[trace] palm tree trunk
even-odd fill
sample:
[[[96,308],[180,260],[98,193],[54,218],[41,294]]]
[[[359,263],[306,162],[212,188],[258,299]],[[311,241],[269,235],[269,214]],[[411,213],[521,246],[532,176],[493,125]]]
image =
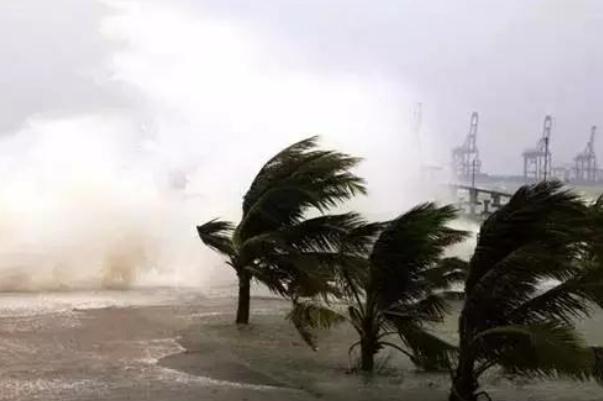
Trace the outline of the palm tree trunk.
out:
[[[251,275],[246,272],[239,271],[237,274],[239,282],[238,307],[237,306],[236,324],[249,324],[250,306],[250,289]]]
[[[361,369],[363,372],[372,373],[374,369],[374,357],[376,352],[375,348],[375,343],[372,339],[368,338],[363,338],[360,343],[361,349]]]
[[[474,361],[465,359],[464,361],[461,356],[453,382],[453,387],[449,399],[451,401],[476,401],[476,391],[478,387],[477,381],[474,376]]]
[[[478,388],[478,383],[475,374],[475,357],[471,346],[472,336],[469,335],[468,325],[463,312],[459,318],[460,344],[458,366],[452,383],[453,387],[448,401],[477,401],[476,392]]]
[[[362,323],[362,332],[360,332],[361,340],[360,347],[361,345],[361,369],[363,372],[372,373],[374,369],[374,359],[378,349],[378,338],[377,338],[379,330],[376,326],[375,317],[372,313],[367,313],[364,317]]]

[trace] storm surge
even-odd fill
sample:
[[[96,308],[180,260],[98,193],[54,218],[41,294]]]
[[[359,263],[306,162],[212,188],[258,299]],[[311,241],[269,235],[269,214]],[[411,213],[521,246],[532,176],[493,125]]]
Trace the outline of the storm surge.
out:
[[[0,291],[19,291],[104,288],[123,288],[142,285],[201,285],[211,266],[201,268],[204,255],[194,234],[194,224],[199,208],[186,193],[186,172],[179,172],[179,180],[173,179],[176,174],[149,145],[154,140],[121,118],[105,114],[32,119],[19,131],[0,140],[0,279]]]

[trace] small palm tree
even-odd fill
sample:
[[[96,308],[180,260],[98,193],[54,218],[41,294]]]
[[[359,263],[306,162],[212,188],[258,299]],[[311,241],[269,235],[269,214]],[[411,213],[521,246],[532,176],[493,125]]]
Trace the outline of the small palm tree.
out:
[[[384,347],[392,347],[407,355],[415,364],[428,368],[446,366],[449,355],[456,348],[429,332],[425,324],[441,321],[447,310],[447,303],[444,296],[451,282],[458,280],[463,273],[464,263],[456,258],[442,258],[447,247],[460,241],[465,237],[465,233],[448,227],[448,223],[457,215],[451,206],[437,207],[430,202],[419,206],[391,221],[384,223],[357,223],[341,240],[338,254],[339,260],[331,264],[338,267],[330,281],[337,282],[337,292],[332,294],[347,306],[348,318],[360,339],[350,347],[350,352],[359,345],[361,352],[361,371],[373,372],[375,355]],[[344,320],[342,309],[314,301],[309,312],[306,304],[299,310],[297,326],[306,331],[304,337],[313,346],[313,339],[308,333],[309,329],[317,327],[328,327],[331,323]],[[399,337],[401,345],[389,340],[392,335]]]
[[[598,202],[590,209],[573,193],[562,189],[558,182],[545,182],[532,186],[525,186],[518,190],[508,204],[490,216],[482,225],[474,254],[471,259],[465,285],[465,302],[459,321],[460,349],[450,400],[455,401],[474,401],[480,396],[478,378],[491,367],[498,366],[509,372],[531,377],[551,377],[564,376],[580,380],[587,379],[597,373],[595,361],[597,353],[587,346],[574,328],[574,318],[587,316],[594,305],[603,306],[603,269],[600,262],[600,242],[603,225],[603,202]]]
[[[382,347],[392,347],[407,355],[415,364],[427,368],[445,365],[449,353],[454,351],[454,347],[430,333],[425,324],[441,321],[449,308],[444,296],[452,282],[459,279],[463,265],[459,259],[442,259],[446,248],[464,239],[465,233],[447,226],[457,215],[451,206],[436,207],[432,202],[418,206],[383,226],[368,255],[369,267],[365,280],[346,280],[347,287],[352,294],[348,310],[350,320],[360,339],[353,347],[359,344],[361,349],[361,370],[371,372],[374,367],[374,357]],[[386,339],[391,335],[399,336],[403,347]]]
[[[361,160],[336,151],[318,149],[316,136],[293,144],[277,154],[263,166],[253,181],[243,200],[242,217],[238,225],[220,220],[213,220],[197,227],[198,233],[204,243],[225,256],[229,265],[235,270],[239,281],[239,292],[236,322],[246,324],[249,320],[250,296],[250,283],[253,277],[273,291],[291,298],[304,278],[317,277],[318,273],[310,274],[309,270],[317,266],[310,262],[321,259],[321,254],[330,249],[336,237],[347,230],[346,225],[353,224],[356,217],[353,213],[328,217],[324,215],[328,210],[357,195],[366,193],[365,182],[351,171]],[[323,214],[314,218],[307,217],[311,211]]]

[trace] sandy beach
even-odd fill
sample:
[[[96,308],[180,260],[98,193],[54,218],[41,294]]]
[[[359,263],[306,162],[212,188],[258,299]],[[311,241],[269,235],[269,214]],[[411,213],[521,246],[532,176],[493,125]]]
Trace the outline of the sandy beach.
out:
[[[346,325],[321,335],[319,352],[312,352],[284,319],[288,304],[280,300],[267,297],[253,299],[253,323],[248,327],[240,328],[232,324],[234,299],[226,295],[228,289],[217,295],[203,294],[200,290],[144,289],[145,290],[48,293],[0,294],[0,400],[143,400],[147,401],[204,400],[228,401],[235,400],[392,400],[443,401],[447,399],[448,381],[445,375],[417,373],[408,362],[396,354],[383,353],[380,358],[380,375],[371,379],[349,372],[350,362],[346,351],[355,336]],[[538,382],[509,380],[494,372],[484,382],[495,400],[514,401],[523,400],[600,401],[603,389],[594,383]],[[603,327],[601,315],[583,327],[592,341],[601,341],[603,334],[597,327]],[[452,320],[439,330],[450,338],[454,330]]]

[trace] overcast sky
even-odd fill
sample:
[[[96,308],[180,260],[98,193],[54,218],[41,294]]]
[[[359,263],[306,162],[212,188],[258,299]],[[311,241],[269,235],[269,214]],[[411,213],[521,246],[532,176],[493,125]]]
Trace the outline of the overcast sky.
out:
[[[603,124],[603,50],[603,2],[596,0],[302,0],[160,0],[128,1],[58,0],[22,0],[0,2],[0,131],[10,136],[34,116],[106,112],[129,113],[141,119],[156,117],[159,108],[183,115],[179,123],[190,126],[189,115],[211,110],[213,133],[195,128],[201,136],[220,135],[226,120],[239,121],[236,131],[249,135],[257,127],[256,139],[262,141],[262,123],[244,115],[246,111],[267,120],[268,113],[250,112],[255,107],[273,107],[277,97],[284,109],[273,111],[282,115],[287,107],[308,107],[304,96],[323,101],[317,109],[329,113],[334,108],[331,120],[313,119],[316,111],[305,114],[305,124],[291,125],[276,146],[307,133],[337,131],[355,124],[354,143],[386,147],[395,132],[406,136],[410,106],[419,100],[424,106],[424,146],[439,145],[425,156],[444,164],[451,145],[461,142],[467,130],[471,110],[480,111],[479,145],[485,171],[502,173],[519,172],[521,151],[537,142],[544,114],[554,116],[552,143],[555,163],[567,162],[584,147],[591,124]],[[415,156],[407,141],[397,150],[400,158]],[[204,93],[202,101],[186,94],[188,80],[196,81],[189,90]],[[337,108],[339,91],[345,101],[354,96],[354,106]],[[223,84],[228,86],[230,73],[235,83],[220,96]],[[278,88],[261,89],[266,82],[277,82]],[[209,66],[205,71],[175,65]],[[356,114],[366,104],[366,116]],[[230,109],[228,97],[238,99]],[[209,75],[198,81],[194,73]],[[273,76],[286,77],[283,84]],[[164,86],[179,87],[168,92]],[[603,151],[603,139],[596,148]]]

